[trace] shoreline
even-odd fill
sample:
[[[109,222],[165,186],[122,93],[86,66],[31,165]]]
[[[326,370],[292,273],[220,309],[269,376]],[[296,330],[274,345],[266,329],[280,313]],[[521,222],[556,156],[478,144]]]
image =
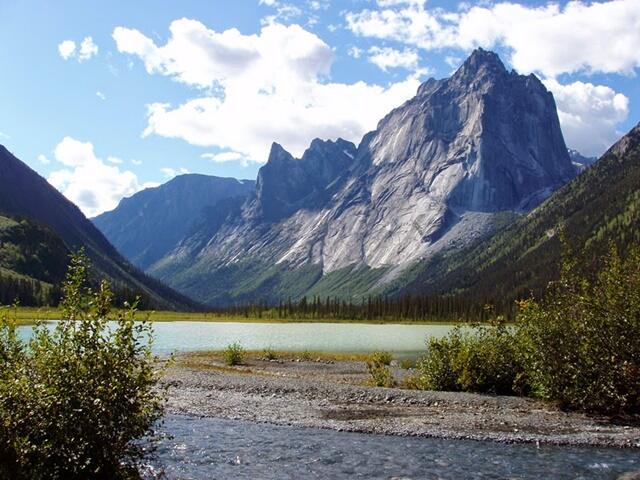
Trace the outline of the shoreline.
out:
[[[395,318],[381,319],[359,319],[319,318],[298,318],[254,317],[246,317],[238,315],[223,315],[208,313],[178,312],[163,311],[137,311],[136,316],[138,320],[148,320],[153,323],[188,322],[217,323],[252,323],[275,324],[307,324],[311,323],[332,324],[379,325],[464,325],[478,323],[474,321],[443,319],[439,320],[404,320]],[[18,324],[23,325],[33,324],[37,321],[59,321],[63,316],[57,308],[39,307],[18,307],[17,310],[9,306],[0,306],[0,314],[4,313],[11,318],[15,314]]]
[[[332,360],[330,356],[307,359],[291,354],[276,360],[266,360],[253,355],[242,366],[228,367],[223,364],[218,353],[180,354],[161,382],[168,389],[167,413],[204,417],[213,417],[279,425],[328,429],[363,433],[517,443],[525,443],[593,447],[640,448],[640,425],[616,425],[606,418],[571,412],[563,412],[546,403],[531,398],[494,396],[468,393],[423,391],[363,386],[368,377],[364,362],[353,359]],[[394,374],[398,377],[408,374],[406,370],[394,368]]]

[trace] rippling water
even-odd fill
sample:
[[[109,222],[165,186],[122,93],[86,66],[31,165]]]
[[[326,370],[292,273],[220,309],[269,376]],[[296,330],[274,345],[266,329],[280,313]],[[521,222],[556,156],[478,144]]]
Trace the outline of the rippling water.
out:
[[[167,479],[351,479],[356,478],[391,479],[616,479],[623,473],[640,469],[640,455],[638,450],[625,450],[522,445],[506,445],[498,443],[360,434],[315,429],[273,426],[248,422],[172,415],[167,418],[163,431],[172,435],[173,439],[165,438],[160,443],[157,459],[150,466],[156,473],[164,469]]]

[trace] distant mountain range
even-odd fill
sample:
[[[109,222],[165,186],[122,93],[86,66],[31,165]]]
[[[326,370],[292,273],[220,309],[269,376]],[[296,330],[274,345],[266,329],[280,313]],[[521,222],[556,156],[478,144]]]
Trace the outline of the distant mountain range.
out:
[[[582,155],[581,153],[574,149],[569,149],[568,151],[570,159],[576,168],[581,172],[586,168],[590,166],[597,161],[597,157],[587,157]]]
[[[120,252],[139,268],[146,269],[162,258],[175,248],[184,238],[197,231],[200,225],[225,221],[225,212],[229,202],[241,205],[244,201],[255,189],[255,181],[224,178],[194,174],[187,174],[176,177],[159,187],[146,189],[129,198],[124,198],[115,210],[104,213],[92,219],[94,223]]]
[[[40,288],[41,284],[53,285],[61,281],[66,268],[67,256],[70,251],[83,247],[92,261],[95,276],[109,278],[116,290],[142,294],[146,307],[189,309],[197,307],[196,303],[140,271],[123,258],[98,229],[82,214],[80,210],[40,176],[8,151],[4,146],[0,146],[0,274],[4,277],[13,277],[28,280]]]
[[[496,54],[478,48],[449,79],[425,81],[418,90],[416,96],[381,119],[376,130],[367,134],[358,146],[344,140],[329,141],[315,140],[299,160],[274,143],[267,163],[260,169],[254,191],[246,192],[246,199],[234,192],[221,194],[214,205],[212,199],[188,200],[183,192],[169,193],[168,186],[157,189],[155,197],[143,192],[123,202],[117,209],[96,219],[96,225],[131,259],[145,268],[147,272],[195,299],[213,305],[260,300],[271,302],[308,295],[337,295],[351,298],[396,287],[399,281],[411,282],[406,273],[442,252],[466,249],[535,207],[578,173],[562,137],[553,96],[534,75],[524,76],[507,71]],[[165,245],[149,247],[143,235],[172,229],[172,221],[157,214],[138,240],[119,234],[146,209],[162,213],[169,198],[178,205],[193,205],[191,217]],[[143,194],[150,204],[143,209]],[[208,214],[200,215],[206,203]]]

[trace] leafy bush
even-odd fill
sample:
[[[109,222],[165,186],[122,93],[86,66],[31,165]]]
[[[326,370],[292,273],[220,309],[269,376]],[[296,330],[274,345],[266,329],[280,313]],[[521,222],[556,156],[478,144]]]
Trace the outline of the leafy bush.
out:
[[[0,323],[0,478],[35,479],[53,478],[76,479],[93,478],[97,479],[132,478],[136,476],[136,463],[144,456],[144,449],[138,440],[153,434],[153,426],[162,415],[162,398],[156,388],[159,371],[151,352],[152,336],[151,326],[145,322],[135,322],[135,305],[116,315],[114,325],[108,325],[112,296],[107,282],[102,282],[98,290],[93,291],[87,287],[88,259],[81,253],[72,257],[64,285],[63,318],[52,330],[43,324],[35,325],[32,339],[25,343],[18,339],[15,320],[3,318]]]
[[[516,326],[479,326],[466,333],[457,327],[446,338],[429,340],[427,355],[418,364],[418,376],[409,380],[410,386],[424,389],[487,392],[502,394],[530,394],[559,403],[562,407],[612,415],[640,414],[640,245],[631,247],[623,260],[613,245],[600,270],[593,278],[578,274],[577,262],[570,252],[565,254],[560,280],[550,288],[545,300],[541,302],[530,299],[520,302]]]
[[[276,351],[269,347],[263,350],[263,358],[267,360],[275,360],[279,357],[278,356]]]
[[[621,259],[615,247],[611,248],[602,268],[593,281],[576,275],[575,260],[571,258],[565,260],[562,277],[545,301],[539,303],[531,300],[520,303],[520,343],[525,354],[529,374],[535,395],[558,402],[564,407],[611,414],[640,414],[640,246],[635,246]]]
[[[478,326],[466,331],[457,326],[448,336],[441,339],[430,339],[426,355],[420,360],[417,366],[419,373],[419,384],[422,388],[434,390],[467,391],[501,394],[521,393],[525,387],[522,362],[515,339],[515,333],[502,323],[488,326]]]
[[[372,361],[381,365],[386,365],[386,366],[390,365],[393,358],[391,353],[390,352],[382,351],[377,351],[372,353],[371,358]]]
[[[243,363],[245,355],[245,350],[238,341],[227,346],[225,350],[223,355],[225,363],[230,366],[240,365]]]
[[[400,368],[407,370],[411,369],[415,367],[415,362],[411,359],[402,359],[400,362]]]
[[[366,363],[369,374],[371,375],[373,384],[380,387],[393,387],[396,383],[392,373],[388,366],[391,362],[391,354],[384,352],[374,352]]]

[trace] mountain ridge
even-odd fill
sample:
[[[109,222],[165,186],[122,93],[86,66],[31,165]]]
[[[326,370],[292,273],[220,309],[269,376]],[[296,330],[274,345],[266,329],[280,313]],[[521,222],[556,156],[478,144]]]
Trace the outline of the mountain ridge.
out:
[[[181,240],[189,234],[195,223],[202,221],[208,207],[213,207],[222,200],[235,197],[244,199],[255,191],[255,181],[194,174],[185,174],[173,178],[165,184],[139,192],[127,198],[123,198],[115,209],[97,216],[91,220],[120,252],[139,268],[146,269],[176,247]]]
[[[112,280],[114,288],[124,288],[140,293],[149,304],[164,308],[180,308],[189,310],[197,307],[197,304],[135,268],[123,258],[102,234],[82,213],[77,207],[54,188],[42,177],[12,154],[6,147],[0,145],[0,214],[11,217],[27,218],[33,222],[48,227],[62,239],[71,251],[83,247],[92,262],[95,272]]]

